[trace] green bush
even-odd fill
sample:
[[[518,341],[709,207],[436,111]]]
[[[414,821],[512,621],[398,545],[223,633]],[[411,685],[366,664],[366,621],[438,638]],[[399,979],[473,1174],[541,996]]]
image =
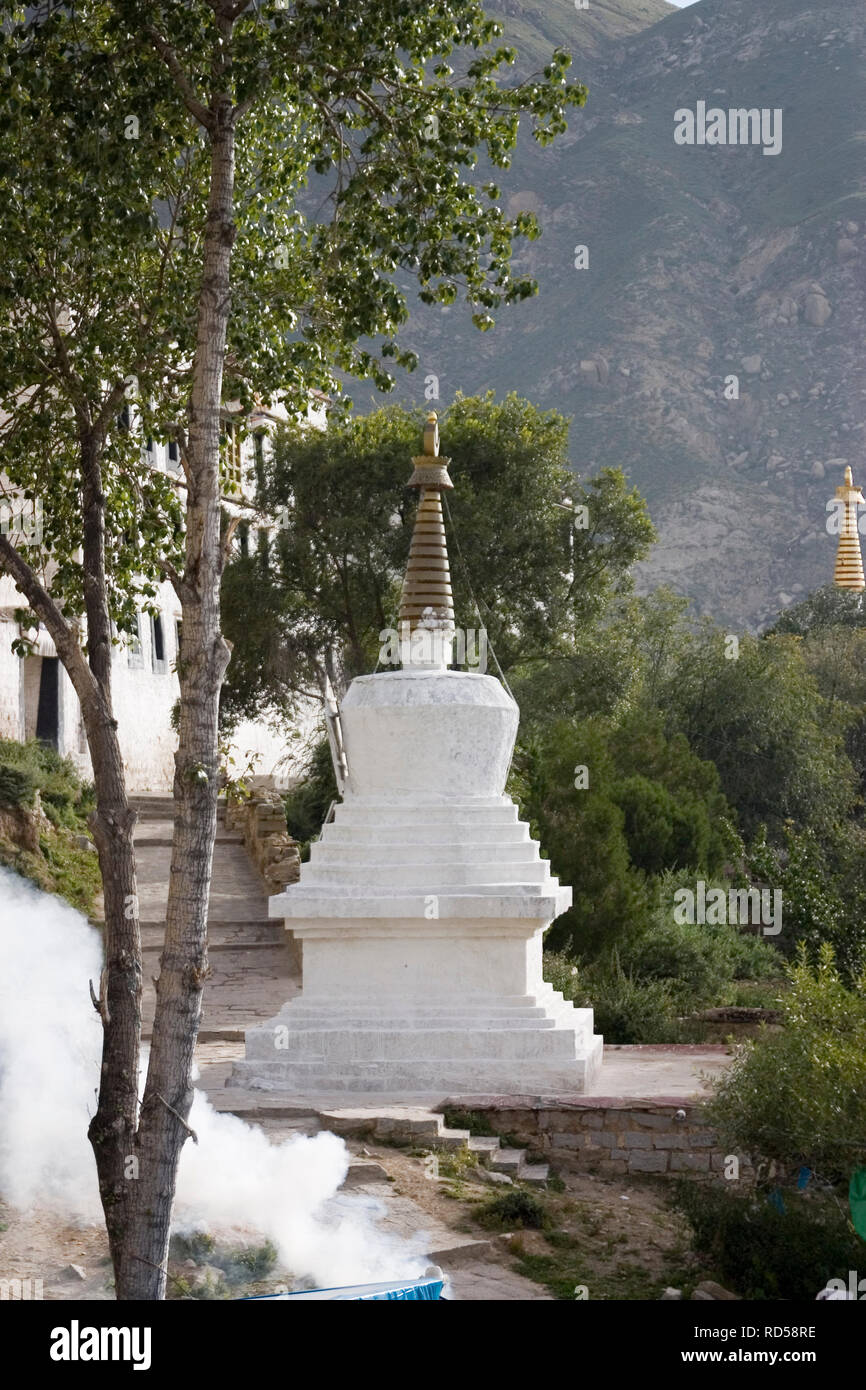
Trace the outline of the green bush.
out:
[[[75,829],[81,828],[93,803],[93,789],[83,784],[71,760],[60,756],[51,746],[32,740],[25,743],[0,738],[0,804],[15,806],[29,806],[33,805],[35,790],[39,791],[42,808],[54,825]]]
[[[0,807],[29,807],[33,805],[37,780],[30,769],[18,767],[6,762],[0,762]]]
[[[533,1193],[520,1187],[493,1198],[483,1204],[476,1215],[479,1223],[486,1226],[503,1229],[541,1229],[547,1224],[548,1218],[543,1202]]]
[[[710,1117],[727,1145],[756,1157],[776,1160],[785,1165],[803,1164],[834,1181],[848,1176],[853,1167],[862,1164],[866,1129],[866,980],[850,991],[842,983],[830,944],[823,944],[817,966],[810,966],[803,947],[796,962],[788,967],[789,989],[781,996],[783,1027],[777,1032],[766,1031],[756,1040],[746,1045],[718,1081],[709,1108]]]
[[[617,955],[611,960],[588,968],[583,977],[584,997],[579,1002],[594,1009],[595,1029],[605,1037],[606,1042],[618,1044],[671,1043],[681,1040],[682,1030],[678,1021],[676,1000],[667,984],[660,980],[642,980],[624,969]]]
[[[674,997],[666,985],[659,981],[641,981],[622,968],[618,951],[603,959],[580,969],[565,953],[548,952],[544,956],[544,979],[579,1007],[593,1007],[596,1031],[602,1033],[608,1043],[618,1044],[674,1042],[680,1039],[681,1029],[678,1023]]]
[[[848,1279],[848,1271],[862,1265],[863,1245],[845,1217],[845,1205],[831,1194],[784,1193],[784,1213],[770,1202],[766,1193],[739,1194],[723,1188],[681,1180],[674,1190],[674,1201],[692,1225],[695,1250],[708,1261],[721,1282],[745,1299],[813,1300],[830,1278]]]
[[[721,1005],[733,1001],[735,981],[773,979],[783,976],[784,962],[772,944],[733,925],[724,924],[678,923],[672,913],[674,891],[679,884],[673,875],[665,875],[659,882],[656,901],[650,921],[644,930],[634,934],[620,947],[620,955],[630,973],[642,982],[659,981],[665,984],[683,1013],[711,1004]]]

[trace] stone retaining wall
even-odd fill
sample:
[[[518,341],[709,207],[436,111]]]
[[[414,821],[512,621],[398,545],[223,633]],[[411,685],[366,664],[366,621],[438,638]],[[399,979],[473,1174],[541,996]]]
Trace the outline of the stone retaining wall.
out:
[[[267,787],[255,787],[248,796],[240,800],[228,799],[226,806],[226,827],[242,831],[245,846],[259,870],[264,882],[266,892],[270,895],[284,891],[286,886],[297,881],[300,875],[300,854],[297,844],[287,831],[285,809],[281,794],[277,790]]]
[[[497,1134],[509,1136],[515,1144],[535,1151],[555,1168],[617,1176],[646,1174],[722,1176],[727,1155],[715,1135],[700,1103],[674,1098],[612,1098],[589,1096],[546,1100],[529,1097],[478,1098],[458,1097],[441,1107],[481,1115]],[[745,1177],[752,1171],[748,1160],[740,1155],[740,1177]]]

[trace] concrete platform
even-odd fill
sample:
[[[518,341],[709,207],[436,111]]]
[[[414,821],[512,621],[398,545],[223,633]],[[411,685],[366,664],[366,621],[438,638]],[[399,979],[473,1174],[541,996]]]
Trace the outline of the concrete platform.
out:
[[[605,1047],[603,1066],[593,1091],[578,1094],[559,1094],[549,1099],[597,1105],[608,1100],[612,1105],[634,1100],[668,1103],[682,1100],[699,1101],[708,1094],[710,1080],[724,1071],[734,1058],[727,1045],[623,1045]],[[371,1114],[435,1107],[450,1098],[444,1090],[424,1092],[394,1103],[376,1094],[333,1092],[310,1094],[259,1091],[227,1086],[234,1062],[244,1056],[243,1044],[225,1042],[217,1045],[204,1044],[196,1051],[201,1071],[200,1085],[207,1090],[215,1107],[249,1117],[276,1112],[313,1114],[350,1108],[354,1111],[369,1110]],[[454,1104],[469,1110],[474,1103],[505,1102],[531,1099],[524,1094],[479,1093],[453,1098]]]

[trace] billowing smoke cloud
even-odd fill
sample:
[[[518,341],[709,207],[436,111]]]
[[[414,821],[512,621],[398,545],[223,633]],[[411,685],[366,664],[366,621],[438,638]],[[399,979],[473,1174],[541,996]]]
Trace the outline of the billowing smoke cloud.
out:
[[[88,981],[98,982],[102,961],[101,941],[83,916],[58,899],[41,893],[16,875],[0,867],[0,1192],[16,1208],[50,1208],[75,1221],[102,1224],[93,1155],[87,1139],[87,1125],[96,1106],[102,1027],[89,999]],[[325,1285],[418,1275],[424,1269],[423,1242],[399,1242],[376,1228],[376,1205],[360,1195],[336,1195],[349,1165],[344,1142],[332,1134],[290,1137],[279,1144],[234,1116],[216,1112],[202,1092],[197,1092],[189,1121],[200,1142],[185,1144],[179,1170],[175,1228],[271,1238],[286,1269]]]

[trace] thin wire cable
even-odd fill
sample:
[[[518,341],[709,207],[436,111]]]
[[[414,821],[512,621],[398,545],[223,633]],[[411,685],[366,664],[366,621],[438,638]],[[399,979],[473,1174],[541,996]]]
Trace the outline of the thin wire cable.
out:
[[[470,573],[461,549],[459,538],[450,510],[446,493],[442,492],[442,497],[450,533],[453,539],[457,556],[462,568],[467,586],[477,619],[487,638],[487,644],[492,656],[501,681],[510,697],[515,699],[497,656],[488,630],[484,625],[484,620],[472,586]],[[485,608],[490,612],[489,606],[485,604]]]

